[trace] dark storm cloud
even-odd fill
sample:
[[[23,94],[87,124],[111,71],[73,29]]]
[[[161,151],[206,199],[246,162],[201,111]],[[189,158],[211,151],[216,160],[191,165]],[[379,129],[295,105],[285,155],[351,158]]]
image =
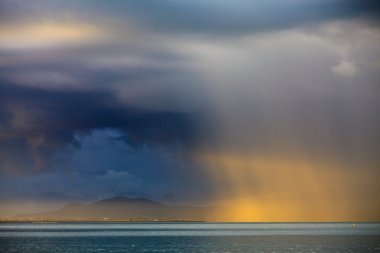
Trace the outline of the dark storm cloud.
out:
[[[202,178],[199,168],[192,162],[184,157],[179,147],[163,146],[159,147],[145,145],[138,148],[132,146],[122,138],[125,134],[119,130],[107,128],[89,131],[86,135],[76,134],[75,139],[82,145],[68,153],[58,152],[54,159],[63,159],[62,163],[54,165],[54,168],[39,174],[31,175],[24,177],[12,177],[0,172],[0,189],[5,196],[11,192],[44,192],[53,189],[59,192],[63,192],[67,195],[82,197],[89,200],[93,200],[120,195],[132,197],[145,197],[165,201],[197,201],[204,200],[212,195],[212,187],[206,178]]]
[[[24,165],[34,160],[33,164],[36,169],[43,169],[46,165],[47,160],[57,149],[62,148],[69,144],[79,145],[73,135],[78,134],[86,134],[93,129],[114,128],[122,130],[128,138],[128,142],[138,146],[142,144],[151,145],[190,145],[194,136],[190,122],[190,117],[187,113],[164,112],[155,112],[133,108],[129,108],[114,101],[113,96],[107,92],[65,92],[37,89],[8,85],[3,82],[0,87],[1,129],[1,155],[7,159],[2,159],[2,169],[12,172],[13,168],[17,168],[21,174],[23,169],[33,171],[32,167]],[[16,166],[20,162],[23,166]],[[11,161],[15,161],[13,167]],[[18,155],[22,159],[17,159]]]

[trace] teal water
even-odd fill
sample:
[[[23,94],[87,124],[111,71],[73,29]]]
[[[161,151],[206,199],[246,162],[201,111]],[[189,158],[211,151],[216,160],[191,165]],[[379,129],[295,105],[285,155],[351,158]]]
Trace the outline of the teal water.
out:
[[[0,227],[0,253],[17,252],[113,252],[244,252],[308,252],[312,253],[327,252],[380,252],[380,223],[359,223],[354,226],[350,223],[70,223],[46,224],[3,223]]]

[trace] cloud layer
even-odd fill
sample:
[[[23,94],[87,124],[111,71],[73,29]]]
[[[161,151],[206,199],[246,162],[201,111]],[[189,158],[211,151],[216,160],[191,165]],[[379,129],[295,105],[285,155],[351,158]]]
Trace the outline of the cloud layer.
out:
[[[332,180],[326,180],[317,165],[299,170],[318,175],[312,185],[327,183],[322,191],[300,184],[300,194],[290,200],[303,199],[304,192],[312,192],[311,199],[328,190],[341,178],[351,183],[353,171],[367,178],[379,177],[377,151],[380,147],[380,111],[379,81],[380,57],[379,4],[375,1],[312,0],[260,1],[172,1],[35,1],[31,2],[0,0],[0,148],[1,194],[5,195],[20,191],[41,192],[51,190],[96,198],[118,194],[149,197],[165,201],[203,203],[225,200],[240,194],[258,199],[268,193],[266,185],[274,185],[268,175],[278,172],[278,163],[269,161],[284,161],[287,166],[302,167],[308,162],[329,168],[325,173]],[[365,195],[372,196],[380,190],[372,181],[363,180],[358,184],[346,184],[330,202],[361,187],[362,191],[343,204],[348,208]],[[364,213],[371,209],[378,210],[378,204],[372,199],[362,204]],[[279,190],[288,192],[291,179],[286,183],[278,185]],[[245,183],[236,178],[252,182],[252,186],[240,189]],[[291,178],[292,170],[287,170],[285,178]],[[239,175],[229,174],[228,170],[237,170]],[[375,215],[366,213],[366,219]]]

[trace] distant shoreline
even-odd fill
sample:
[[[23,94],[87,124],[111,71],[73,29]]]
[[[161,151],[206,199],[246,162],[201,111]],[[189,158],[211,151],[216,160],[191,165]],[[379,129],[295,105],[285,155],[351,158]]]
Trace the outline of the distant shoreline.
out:
[[[47,224],[52,223],[50,224],[59,223],[122,223],[151,223],[158,222],[156,223],[165,222],[171,222],[175,223],[176,222],[180,223],[191,222],[197,223],[202,222],[206,222],[208,221],[201,220],[197,220],[175,219],[166,219],[142,220],[120,219],[106,219],[108,220],[100,219],[40,219],[42,220],[34,219],[0,219],[0,223],[30,223],[39,224],[43,223]]]
[[[19,219],[0,219],[0,224],[9,223],[47,224],[73,223],[242,223],[265,224],[300,224],[304,223],[311,224],[309,223],[320,224],[324,224],[328,223],[332,224],[336,223],[345,224],[351,224],[355,225],[359,224],[380,223],[380,221],[335,221],[331,222],[317,221],[319,222],[313,221],[308,221],[288,222],[284,221],[274,222],[259,222],[255,221],[249,222],[243,221],[239,222],[233,221],[235,222],[229,221],[217,221],[195,220],[183,220],[179,219],[171,220],[140,220],[118,219],[111,219],[107,220],[97,219],[51,219],[38,220],[24,219],[23,220]]]

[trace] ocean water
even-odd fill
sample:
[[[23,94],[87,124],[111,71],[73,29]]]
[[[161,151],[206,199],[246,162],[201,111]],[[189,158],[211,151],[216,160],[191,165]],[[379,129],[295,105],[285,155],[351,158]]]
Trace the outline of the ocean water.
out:
[[[90,252],[216,252],[232,253],[239,252],[282,252],[297,253],[306,252],[310,253],[367,252],[380,252],[380,223],[359,223],[354,225],[350,223],[158,223],[68,223],[48,224],[4,223],[0,224],[0,253],[17,252],[57,252],[61,253]]]

